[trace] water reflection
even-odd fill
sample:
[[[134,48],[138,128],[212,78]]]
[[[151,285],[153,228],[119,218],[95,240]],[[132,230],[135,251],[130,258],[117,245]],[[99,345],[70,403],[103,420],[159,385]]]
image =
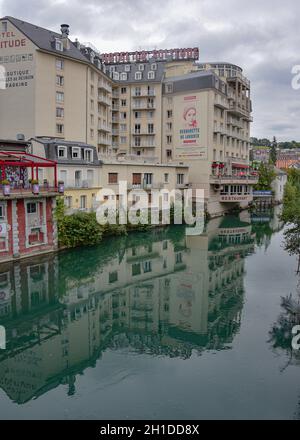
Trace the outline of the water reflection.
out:
[[[88,366],[94,366],[105,350],[124,350],[158,356],[189,358],[193,352],[199,355],[205,350],[228,350],[240,327],[244,296],[245,258],[254,251],[255,236],[249,214],[245,213],[238,217],[227,217],[210,221],[202,235],[186,237],[184,227],[178,227],[109,240],[99,247],[72,251],[6,266],[1,264],[0,281],[0,324],[5,326],[7,331],[7,350],[0,350],[0,386],[12,400],[21,404],[41,395],[61,384],[68,384],[69,395],[76,393],[76,375],[83,373]],[[256,222],[256,234],[262,226]]]

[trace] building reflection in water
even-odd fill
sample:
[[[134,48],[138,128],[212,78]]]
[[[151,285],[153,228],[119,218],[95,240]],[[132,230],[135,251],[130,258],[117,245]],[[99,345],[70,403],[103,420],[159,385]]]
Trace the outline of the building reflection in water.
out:
[[[205,350],[216,350],[229,349],[235,335],[239,332],[244,293],[243,285],[245,257],[254,251],[255,238],[249,218],[224,217],[210,222],[201,236],[186,236],[184,227],[173,227],[167,230],[142,233],[108,241],[97,248],[76,250],[1,267],[0,280],[0,324],[7,328],[7,350],[0,350],[0,386],[14,402],[23,403],[46,392],[60,384],[68,384],[70,396],[76,392],[75,383],[76,375],[82,373],[89,366],[94,366],[104,350],[126,350],[155,356],[159,355],[187,359],[194,353],[199,355]]]

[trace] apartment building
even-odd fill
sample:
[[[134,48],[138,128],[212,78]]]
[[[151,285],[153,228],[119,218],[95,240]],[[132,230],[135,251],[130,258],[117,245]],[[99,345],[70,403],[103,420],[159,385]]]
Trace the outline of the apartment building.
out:
[[[6,78],[6,89],[0,91],[0,131],[3,137],[10,139],[16,139],[17,134],[21,133],[28,139],[38,136],[57,138],[69,140],[74,139],[78,142],[88,143],[97,147],[99,152],[107,152],[111,146],[111,103],[112,81],[103,70],[100,60],[92,49],[81,46],[78,42],[72,43],[69,38],[69,25],[61,25],[61,33],[56,33],[11,17],[6,17],[0,20],[0,64],[4,66]]]
[[[57,163],[57,172],[58,180],[64,183],[64,197],[66,209],[66,213],[72,213],[78,210],[85,211],[91,211],[96,208],[96,200],[97,194],[100,189],[101,162],[99,161],[96,147],[90,144],[60,140],[61,139],[39,138],[33,138],[31,144],[31,148],[33,152]],[[50,176],[46,169],[39,169],[39,181],[47,183]]]
[[[185,162],[190,168],[190,181],[194,188],[204,188],[207,211],[212,215],[218,215],[233,207],[236,202],[245,206],[252,201],[252,186],[256,183],[258,178],[250,168],[249,160],[250,142],[251,103],[250,96],[250,83],[242,74],[242,69],[230,64],[222,65],[200,64],[195,67],[182,62],[181,69],[183,74],[179,76],[180,66],[176,66],[174,72],[170,68],[163,82],[163,147],[162,155],[163,161]],[[189,68],[191,73],[186,73]]]
[[[14,139],[18,133],[23,133],[26,139],[33,137],[47,137],[91,145],[96,148],[100,158],[112,163],[122,156],[130,156],[132,161],[162,164],[184,165],[189,167],[189,182],[195,188],[204,189],[206,208],[211,216],[221,215],[238,204],[245,207],[253,200],[252,187],[258,180],[249,163],[251,111],[250,83],[239,66],[228,63],[198,63],[199,53],[197,48],[101,54],[91,45],[82,45],[78,41],[70,42],[68,25],[61,25],[61,33],[56,33],[10,17],[5,17],[0,22],[0,63],[6,68],[7,88],[0,93],[0,130],[2,137]]]
[[[119,87],[114,87],[112,103],[112,125],[113,147],[119,147],[119,153],[134,154],[138,156],[149,157],[156,157],[161,162],[162,141],[161,128],[162,109],[161,105],[162,97],[162,82],[164,74],[164,61],[142,61],[131,63],[114,64],[106,66],[106,71]]]

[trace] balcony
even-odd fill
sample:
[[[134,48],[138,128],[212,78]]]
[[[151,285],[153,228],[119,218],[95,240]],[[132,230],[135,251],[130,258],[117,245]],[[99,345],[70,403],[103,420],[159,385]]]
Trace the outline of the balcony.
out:
[[[154,148],[157,146],[154,144],[150,144],[142,143],[139,145],[132,144],[131,147],[134,148]]]
[[[113,92],[112,91],[112,86],[104,81],[99,81],[98,84],[98,89],[100,89],[104,90],[109,93]]]
[[[101,94],[99,95],[98,96],[98,102],[100,102],[102,104],[109,106],[111,105],[111,102],[109,98]]]
[[[117,112],[118,112],[120,108],[119,104],[113,104],[112,107],[112,111]]]
[[[99,138],[98,141],[98,145],[103,145],[107,146],[111,145],[111,141],[108,139],[103,138]]]
[[[224,97],[220,95],[216,95],[218,96],[215,96],[214,105],[219,108],[222,109],[226,110],[229,109],[229,104],[227,98]]]
[[[229,132],[224,124],[220,124],[216,123],[214,125],[214,131],[215,133],[219,133],[223,135],[229,135]]]
[[[155,136],[156,132],[139,131],[138,131],[135,132],[131,135],[136,136]]]
[[[257,176],[246,175],[244,176],[230,175],[232,176],[223,175],[217,176],[211,175],[210,178],[210,184],[216,185],[231,184],[238,184],[255,185],[258,183],[259,177]]]
[[[98,129],[99,131],[110,132],[111,128],[106,124],[100,123],[98,125]]]
[[[3,194],[1,184],[0,186],[0,200],[14,200],[22,198],[26,198],[47,197],[51,197],[59,195],[58,191],[58,187],[52,186],[48,186],[40,185],[39,188],[39,194],[33,195],[32,189],[28,187],[29,188],[25,188],[22,186],[11,188],[9,196],[4,196]]]
[[[252,121],[253,119],[250,114],[251,110],[251,106],[246,104],[247,103],[244,104],[239,101],[237,102],[231,102],[229,106],[229,110],[228,111],[238,117],[243,118],[248,121]]]
[[[112,146],[114,149],[118,149],[119,147],[119,146],[118,142],[112,142]]]
[[[117,129],[112,129],[112,135],[115,136],[119,136],[119,130]]]
[[[133,93],[133,95],[131,95],[135,98],[140,98],[151,97],[155,97],[156,95],[154,90],[148,91],[143,91],[143,90],[139,93]]]
[[[133,102],[132,106],[132,110],[137,111],[148,110],[154,110],[156,109],[156,105],[155,104],[143,103],[137,102],[139,103]]]

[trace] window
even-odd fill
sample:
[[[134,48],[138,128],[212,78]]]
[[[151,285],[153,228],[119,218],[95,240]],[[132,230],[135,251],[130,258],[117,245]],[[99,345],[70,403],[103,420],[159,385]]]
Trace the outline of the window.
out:
[[[125,124],[120,124],[120,128],[121,132],[126,132],[127,130],[127,125]]]
[[[116,271],[109,273],[109,282],[110,284],[114,283],[118,281],[118,272]]]
[[[148,134],[153,134],[154,132],[154,124],[148,124]]]
[[[173,84],[171,83],[167,83],[166,86],[166,93],[172,93],[173,91]]]
[[[88,186],[91,187],[93,186],[94,178],[94,171],[92,170],[88,170],[87,172],[87,176]]]
[[[93,162],[93,150],[89,149],[85,149],[87,150],[84,150],[84,154],[85,160],[89,162]]]
[[[59,118],[63,118],[64,116],[64,109],[59,107],[57,107],[56,110],[56,117]]]
[[[126,87],[122,87],[121,90],[121,94],[126,94],[127,92],[127,88]]]
[[[86,209],[87,207],[87,196],[83,195],[81,196],[80,197],[80,209]]]
[[[94,93],[94,87],[92,84],[90,87],[90,92],[92,96]]]
[[[27,214],[36,214],[37,212],[37,203],[27,203]]]
[[[72,150],[72,158],[74,159],[78,159],[82,158],[80,156],[80,148],[78,147],[73,147]]]
[[[94,137],[94,129],[90,129],[90,136],[92,140]]]
[[[56,75],[56,85],[61,86],[65,85],[64,84],[64,77],[60,75]]]
[[[126,107],[127,103],[126,99],[122,99],[121,101],[121,105],[122,107]]]
[[[125,72],[130,72],[131,68],[131,66],[129,65],[125,65]]]
[[[154,112],[152,111],[148,111],[147,113],[148,119],[152,119],[154,116]]]
[[[75,187],[81,187],[82,177],[82,172],[80,170],[76,170],[78,171],[75,171]]]
[[[173,136],[169,135],[167,137],[167,145],[171,145],[172,143],[172,137]]]
[[[118,173],[108,173],[108,183],[111,184],[118,184]]]
[[[121,112],[120,115],[120,119],[122,120],[126,120],[127,116],[127,113],[125,112]]]
[[[164,174],[164,179],[165,183],[168,183],[169,181],[169,174],[167,173]]]
[[[64,68],[64,60],[60,59],[56,59],[56,68],[60,70],[63,70]]]
[[[56,92],[56,101],[59,102],[64,102],[64,93],[62,92]]]
[[[142,73],[140,72],[136,72],[135,75],[135,80],[141,80],[142,78]]]
[[[135,134],[140,134],[141,130],[141,125],[139,124],[135,124]]]
[[[141,87],[136,87],[135,90],[135,96],[141,96]]]
[[[167,113],[167,118],[172,118],[173,114],[173,111],[172,110],[168,110]]]
[[[55,47],[57,51],[61,51],[62,53],[63,49],[63,44],[61,40],[57,39],[55,41]]]
[[[184,184],[184,174],[177,174],[177,184],[180,185]]]
[[[143,269],[144,273],[148,273],[152,272],[152,265],[151,261],[147,261],[143,263]]]
[[[135,185],[140,185],[142,182],[142,177],[141,173],[133,173],[132,176],[132,184]]]
[[[146,185],[151,185],[153,182],[153,174],[151,173],[145,173],[144,176],[144,180]]]
[[[119,80],[120,78],[120,74],[117,72],[113,72],[113,79],[115,80]]]
[[[140,147],[141,145],[141,137],[137,136],[136,138],[135,136],[135,147]]]
[[[140,71],[144,71],[144,64],[139,64],[138,67],[139,72]]]
[[[8,30],[8,26],[7,22],[2,22],[2,32],[7,32]]]
[[[132,267],[132,276],[137,276],[141,274],[141,264],[139,263],[135,263],[137,264],[133,264]]]
[[[91,100],[90,102],[91,110],[94,110],[94,100]]]
[[[151,70],[156,71],[157,69],[157,64],[156,63],[152,63],[151,66]]]
[[[67,147],[63,146],[58,146],[58,158],[67,158]]]
[[[167,124],[167,129],[168,131],[172,131],[172,124],[173,123],[169,122]]]
[[[136,111],[135,114],[135,119],[140,119],[141,117],[141,112],[140,111]]]
[[[64,204],[67,209],[71,209],[72,207],[72,196],[66,196],[64,200]]]
[[[153,71],[149,71],[148,74],[148,79],[151,80],[155,79],[155,72]]]
[[[94,116],[92,113],[90,116],[91,125],[94,125]]]
[[[0,220],[4,220],[5,218],[5,208],[3,204],[0,204]]]
[[[59,134],[63,134],[64,132],[64,125],[62,124],[56,124],[56,132]]]
[[[170,149],[166,150],[167,159],[168,158],[172,158],[172,150],[168,150]]]
[[[127,137],[123,136],[121,136],[120,141],[121,144],[126,144],[127,140]]]
[[[120,79],[124,81],[128,80],[127,79],[127,73],[123,72],[124,73],[121,73]]]

